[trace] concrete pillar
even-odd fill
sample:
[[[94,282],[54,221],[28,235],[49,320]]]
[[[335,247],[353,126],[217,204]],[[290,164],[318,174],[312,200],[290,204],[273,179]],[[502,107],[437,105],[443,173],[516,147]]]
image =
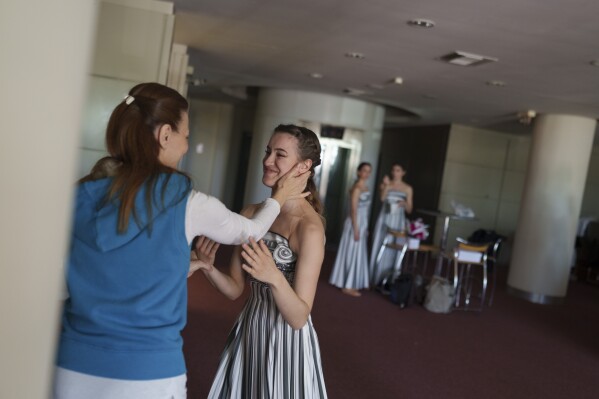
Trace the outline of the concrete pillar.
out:
[[[308,122],[326,124],[356,129],[363,132],[360,157],[360,161],[367,161],[376,166],[382,134],[382,130],[384,115],[384,107],[355,99],[339,96],[293,90],[271,89],[261,89],[259,94],[246,184],[245,199],[245,204],[260,202],[271,194],[268,189],[262,185],[262,160],[265,148],[274,128],[282,123],[302,124]]]
[[[48,398],[53,369],[62,293],[64,265],[70,227],[72,195],[75,181],[76,151],[78,144],[96,16],[97,1],[3,0],[0,4],[0,88],[0,108],[2,112],[2,143],[0,147],[0,265],[0,398]]]
[[[536,119],[531,146],[528,168],[513,249],[508,280],[508,292],[536,303],[560,303],[566,294],[578,222],[596,125],[596,121],[590,118],[567,115],[541,115]]]

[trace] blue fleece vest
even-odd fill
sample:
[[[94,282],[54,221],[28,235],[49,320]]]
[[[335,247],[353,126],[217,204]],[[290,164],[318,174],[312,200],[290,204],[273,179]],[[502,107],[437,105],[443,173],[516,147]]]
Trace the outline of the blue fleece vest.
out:
[[[191,184],[183,175],[160,175],[153,192],[152,217],[148,216],[145,200],[146,187],[137,194],[135,205],[138,217],[137,223],[131,218],[127,231],[123,234],[117,234],[118,204],[103,201],[112,179],[102,179],[80,185],[77,192],[72,240],[67,272],[67,286],[70,296],[65,303],[57,364],[63,368],[96,376],[132,380],[156,379],[177,376],[186,372],[182,349],[182,339],[180,333],[186,322],[187,294],[186,276],[189,268],[190,250],[185,234],[185,210]],[[168,182],[164,193],[162,187],[167,178]]]

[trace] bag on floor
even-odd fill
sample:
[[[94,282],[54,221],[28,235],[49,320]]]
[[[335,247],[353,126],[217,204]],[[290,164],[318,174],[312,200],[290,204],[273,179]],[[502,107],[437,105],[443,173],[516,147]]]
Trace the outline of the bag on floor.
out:
[[[415,275],[413,279],[413,284],[412,289],[413,293],[412,296],[415,303],[422,306],[425,300],[428,287],[430,280],[425,278],[421,275]]]
[[[455,299],[455,294],[453,285],[446,279],[438,276],[433,276],[431,281],[428,287],[426,296],[424,302],[424,307],[428,310],[435,313],[450,313],[452,309]]]
[[[413,279],[411,274],[401,274],[395,279],[391,285],[390,294],[390,298],[393,303],[398,304],[402,308],[403,308],[409,305],[411,296],[412,289]]]

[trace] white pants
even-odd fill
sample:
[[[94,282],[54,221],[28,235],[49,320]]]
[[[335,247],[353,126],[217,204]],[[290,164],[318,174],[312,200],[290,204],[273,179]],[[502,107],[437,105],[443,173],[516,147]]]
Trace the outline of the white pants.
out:
[[[186,399],[186,374],[169,378],[150,380],[124,380],[99,377],[81,373],[57,367],[56,372],[53,391],[53,399]]]

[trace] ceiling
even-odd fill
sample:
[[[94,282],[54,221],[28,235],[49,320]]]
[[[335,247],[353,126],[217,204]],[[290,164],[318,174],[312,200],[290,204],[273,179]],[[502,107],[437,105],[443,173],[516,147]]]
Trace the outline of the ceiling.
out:
[[[354,97],[387,106],[386,125],[422,125],[456,123],[517,132],[526,132],[531,127],[517,123],[517,112],[534,110],[538,113],[557,113],[599,118],[599,68],[590,64],[595,60],[599,61],[599,1],[595,0],[451,0],[376,0],[360,1],[338,0],[174,0],[176,15],[174,42],[188,45],[194,76],[202,84],[190,87],[190,96],[198,97],[238,98],[258,87],[288,88],[343,95],[348,89],[363,93]],[[465,67],[445,63],[439,58],[455,50],[496,58],[497,62]],[[434,20],[434,28],[413,27],[408,22],[414,19]],[[363,53],[364,59],[347,57],[352,52]],[[504,86],[489,86],[490,81],[504,82]],[[403,80],[402,84],[391,83],[397,76]],[[312,73],[322,74],[320,79],[310,77]]]

